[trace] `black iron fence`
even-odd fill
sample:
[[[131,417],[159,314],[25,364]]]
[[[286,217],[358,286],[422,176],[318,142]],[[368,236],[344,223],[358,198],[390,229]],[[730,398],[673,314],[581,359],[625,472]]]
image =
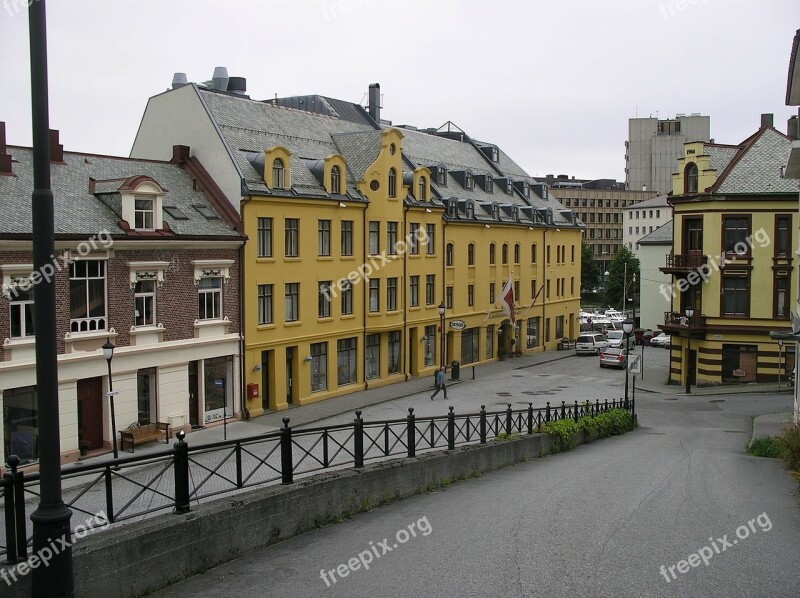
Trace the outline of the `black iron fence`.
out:
[[[483,443],[502,434],[534,434],[547,422],[599,414],[613,408],[623,408],[634,414],[634,403],[620,399],[551,406],[513,410],[510,403],[505,411],[487,412],[484,405],[478,413],[456,414],[452,405],[447,416],[416,417],[412,407],[405,418],[372,422],[365,421],[358,410],[352,423],[295,430],[289,426],[290,419],[286,416],[279,431],[246,438],[190,447],[181,431],[172,449],[142,457],[127,457],[101,464],[72,466],[62,469],[63,499],[73,513],[73,531],[83,518],[96,518],[99,513],[110,524],[145,518],[154,513],[170,510],[183,514],[204,499],[272,483],[292,484],[295,476],[309,475],[325,469],[350,467],[361,468],[366,462],[394,456],[415,457],[418,453],[438,449],[453,450],[458,444]],[[39,501],[39,473],[25,474],[18,470],[19,459],[12,455],[8,460],[10,471],[4,475],[1,483],[5,534],[0,549],[0,556],[5,555],[7,564],[25,560],[32,541],[29,514]]]

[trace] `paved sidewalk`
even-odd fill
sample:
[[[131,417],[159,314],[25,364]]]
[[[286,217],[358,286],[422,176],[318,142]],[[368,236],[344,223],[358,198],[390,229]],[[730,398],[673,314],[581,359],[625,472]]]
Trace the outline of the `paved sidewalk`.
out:
[[[225,426],[218,424],[191,432],[186,438],[191,446],[202,446],[228,439],[246,438],[274,431],[283,426],[283,417],[289,417],[292,428],[309,427],[316,423],[340,416],[352,416],[357,410],[433,392],[433,375],[413,379],[404,382],[355,392],[347,395],[281,411],[267,413],[251,420],[230,422]],[[460,396],[459,400],[447,402],[462,410],[486,402],[488,411],[503,408],[489,403],[490,397],[477,397],[478,388],[472,380],[503,379],[533,368],[546,370],[546,364],[575,356],[574,350],[553,350],[472,366],[461,367],[459,381],[449,379],[451,373],[448,369],[448,386],[453,396]],[[644,376],[636,375],[636,392],[660,393],[687,399],[711,395],[751,393],[790,393],[792,389],[784,381],[779,389],[777,383],[769,383],[701,388],[693,386],[688,396],[682,386],[667,383],[669,364],[665,349],[644,347]],[[136,456],[160,452],[169,447],[162,443],[151,443],[134,448]],[[84,459],[78,463],[94,463],[111,461],[113,456],[109,453]],[[447,411],[438,400],[434,403],[437,414],[442,415]],[[643,347],[637,346],[633,352],[640,355]],[[129,456],[127,452],[120,452],[120,457]],[[418,416],[422,409],[417,407]]]

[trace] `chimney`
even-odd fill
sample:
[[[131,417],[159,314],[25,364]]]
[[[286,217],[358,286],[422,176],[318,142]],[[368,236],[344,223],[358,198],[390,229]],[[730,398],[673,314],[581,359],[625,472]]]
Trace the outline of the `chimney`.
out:
[[[176,89],[176,88],[184,86],[188,84],[188,80],[186,74],[181,72],[176,72],[173,77],[172,84],[172,89]]]
[[[11,156],[7,152],[5,128],[5,122],[0,122],[0,176],[5,175],[13,175],[11,164]]]
[[[227,91],[228,84],[229,80],[228,73],[226,67],[215,67],[214,72],[212,77],[213,85],[214,89],[222,91]]]
[[[773,125],[773,114],[771,113],[763,113],[765,114],[761,114],[761,127],[772,127]]]
[[[183,145],[173,145],[173,152],[171,162],[177,164],[181,164],[190,158],[190,147]]]
[[[246,78],[242,77],[233,77],[233,76],[229,78],[228,86],[227,90],[232,93],[240,95],[246,95]]]
[[[380,83],[369,84],[368,105],[368,111],[373,120],[380,125],[381,96],[380,91]]]
[[[787,124],[787,135],[793,140],[800,140],[800,119],[797,115],[793,115],[788,119]]]
[[[50,149],[49,147],[50,161],[53,163],[64,163],[63,145],[59,144],[59,131],[50,129]]]

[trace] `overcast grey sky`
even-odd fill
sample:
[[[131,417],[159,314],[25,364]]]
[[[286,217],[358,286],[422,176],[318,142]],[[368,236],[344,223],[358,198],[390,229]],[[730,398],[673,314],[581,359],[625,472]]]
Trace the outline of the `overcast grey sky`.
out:
[[[474,138],[497,143],[532,175],[567,174],[583,178],[624,178],[624,142],[630,117],[698,112],[711,117],[711,135],[720,143],[739,143],[758,128],[761,112],[774,112],[776,128],[785,132],[787,118],[797,110],[784,105],[790,49],[795,30],[800,27],[800,1],[788,0],[424,0],[49,0],[48,7],[50,122],[67,150],[127,156],[148,98],[167,89],[175,72],[186,72],[190,82],[210,80],[215,66],[226,66],[230,76],[244,76],[253,99],[316,93],[364,104],[369,83],[380,82],[385,116],[394,123],[436,128],[450,119]],[[27,0],[0,0],[1,120],[6,122],[9,144],[31,144]]]

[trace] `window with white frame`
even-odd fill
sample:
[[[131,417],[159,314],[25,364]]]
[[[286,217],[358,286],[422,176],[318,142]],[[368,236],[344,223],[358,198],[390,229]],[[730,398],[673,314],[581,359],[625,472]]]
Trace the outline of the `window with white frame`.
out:
[[[419,255],[419,230],[420,226],[419,223],[410,223],[409,248],[409,253],[412,255]]]
[[[419,201],[427,201],[427,185],[425,177],[420,177],[418,185],[419,189],[418,198]]]
[[[198,286],[198,319],[203,320],[222,319],[222,277],[205,277],[200,279]]]
[[[341,221],[341,256],[353,256],[353,221],[347,220]]]
[[[429,255],[435,255],[435,238],[436,224],[426,224],[426,253]]]
[[[427,274],[426,277],[426,305],[435,305],[435,274]]]
[[[273,162],[272,168],[273,174],[272,180],[273,184],[273,188],[280,189],[285,189],[285,169],[283,161],[281,158],[275,158]]]
[[[70,329],[71,333],[100,331],[107,329],[106,316],[106,260],[77,260],[70,265]]]
[[[387,278],[387,311],[397,311],[397,298],[398,282],[398,278],[394,277]]]
[[[150,326],[156,324],[156,281],[152,280],[141,280],[136,283],[134,291],[134,325],[138,327],[141,326]]]
[[[31,286],[24,291],[19,287],[13,287],[9,290],[10,294],[10,300],[9,304],[10,314],[10,338],[22,338],[33,336],[35,332],[34,327],[34,287]]]
[[[398,222],[387,222],[387,253],[390,255],[397,255],[398,228]]]
[[[410,296],[409,303],[410,307],[419,307],[419,285],[420,279],[419,275],[411,275],[410,278]]]
[[[380,308],[380,279],[370,279],[369,284],[369,311],[374,313],[379,312]]]
[[[258,324],[271,324],[273,321],[273,284],[262,284],[258,286]]]
[[[368,226],[369,226],[368,250],[370,255],[376,255],[380,252],[379,248],[379,244],[380,224],[378,221],[370,221]]]
[[[154,230],[155,214],[155,199],[146,197],[136,196],[134,202],[134,229],[139,230]]]
[[[397,176],[395,168],[390,168],[388,175],[388,196],[391,198],[397,198]]]
[[[333,165],[330,172],[331,192],[333,194],[341,194],[341,173],[339,168],[337,165]]]

